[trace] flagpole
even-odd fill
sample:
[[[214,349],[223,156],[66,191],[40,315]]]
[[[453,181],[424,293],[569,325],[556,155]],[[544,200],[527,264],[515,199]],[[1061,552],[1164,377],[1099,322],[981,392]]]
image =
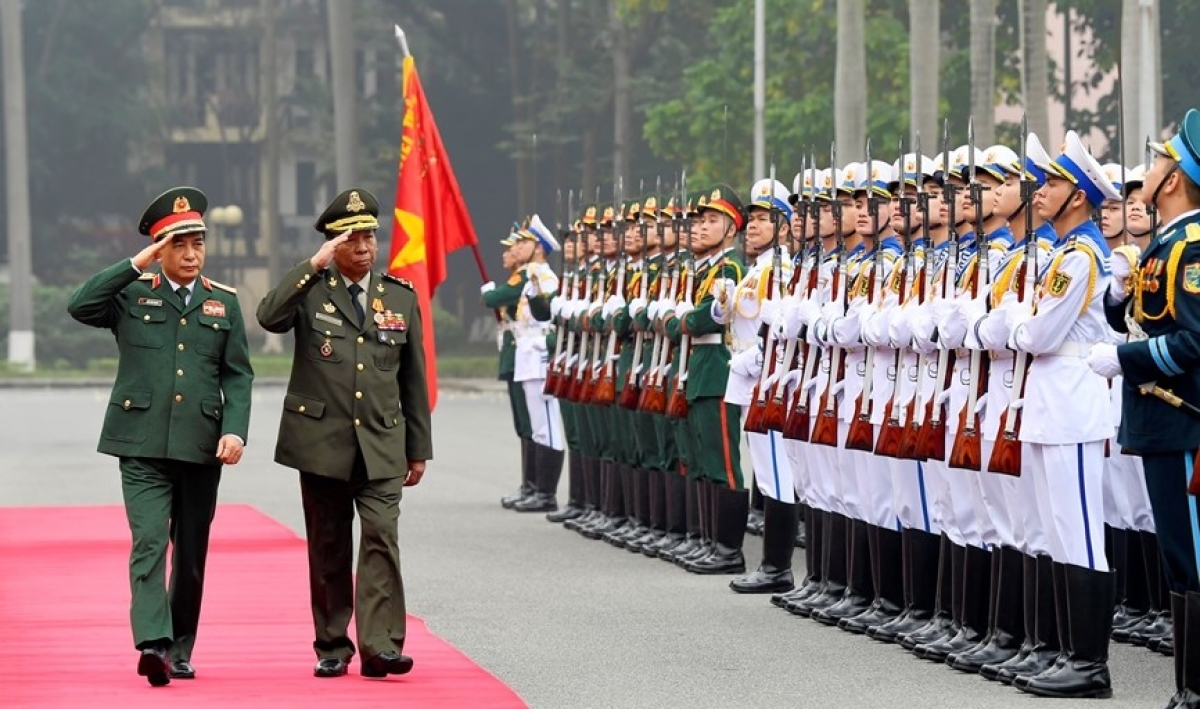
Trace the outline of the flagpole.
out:
[[[482,256],[477,243],[470,244],[470,245],[482,283],[490,282]],[[405,34],[401,27],[397,24],[394,24],[395,36],[403,56],[407,58],[411,57]]]

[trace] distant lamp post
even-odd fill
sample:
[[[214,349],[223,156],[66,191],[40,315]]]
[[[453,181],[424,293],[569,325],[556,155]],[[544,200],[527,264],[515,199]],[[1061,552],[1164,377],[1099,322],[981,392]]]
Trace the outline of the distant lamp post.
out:
[[[236,243],[236,231],[241,226],[244,216],[243,211],[237,204],[213,207],[208,213],[209,223],[213,226],[216,238],[216,253],[222,257],[222,277],[232,285],[237,285],[240,279],[235,268],[237,254]]]

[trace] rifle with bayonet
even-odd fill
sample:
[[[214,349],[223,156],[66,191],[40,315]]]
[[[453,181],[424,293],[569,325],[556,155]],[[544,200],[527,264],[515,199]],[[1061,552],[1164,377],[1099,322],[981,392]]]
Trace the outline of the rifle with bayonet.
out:
[[[874,446],[874,428],[871,421],[873,413],[873,385],[876,349],[870,346],[865,346],[863,386],[856,400],[854,414],[848,430],[845,446],[847,450],[873,451]],[[885,263],[879,237],[880,228],[877,198],[872,191],[867,194],[868,211],[871,221],[873,251],[868,260],[863,261],[863,270],[856,280],[866,277],[865,290],[866,308],[870,309],[881,303],[885,295],[884,279]],[[870,144],[868,139],[866,164],[870,164]]]
[[[795,390],[783,429],[783,437],[790,440],[808,441],[810,436],[810,388],[821,354],[820,348],[811,345],[807,338],[807,327],[802,327],[795,338],[789,341],[789,345],[796,345],[796,361],[794,366],[800,370],[801,376]],[[819,215],[819,206],[813,196],[815,185],[815,156],[810,156],[808,172],[802,179],[801,199],[797,202],[797,210],[803,210],[801,249],[803,249],[808,234],[812,234],[813,252],[811,263],[806,258],[803,262],[806,268],[798,281],[802,290],[800,297],[804,299],[818,299],[819,306],[824,292],[821,280],[823,265],[822,243],[818,225]],[[837,289],[838,277],[836,270],[831,275],[832,288]]]
[[[768,382],[777,369],[777,344],[771,323],[760,323],[761,350],[763,355],[763,364],[758,381],[754,388],[744,427],[747,432],[766,434],[770,429],[767,424],[766,418],[771,386]],[[777,303],[781,297],[781,278],[782,262],[780,244],[779,210],[771,204],[769,215],[773,236],[771,245],[772,257],[769,288],[765,297]],[[770,195],[774,199],[775,166],[772,162],[769,173]],[[784,421],[779,419],[778,423],[781,428]],[[736,308],[736,302],[732,306]]]
[[[979,400],[986,392],[988,374],[989,356],[980,347],[970,349],[966,404],[961,412],[958,428],[948,462],[950,467],[978,471],[982,470],[981,435],[981,419],[978,409]],[[977,179],[975,159],[973,120],[968,124],[968,187],[975,214],[976,266],[970,283],[971,298],[976,298],[981,294],[990,295],[990,248],[987,235],[984,231],[982,191],[982,185]]]
[[[655,318],[649,318],[649,325],[654,331],[654,342],[651,357],[651,361],[638,405],[639,410],[649,413],[663,414],[666,406],[666,377],[670,359],[671,341],[655,322]],[[668,200],[666,207],[670,215],[670,223],[666,224],[661,217],[657,224],[661,244],[665,244],[666,229],[671,229],[674,237],[674,248],[671,268],[667,269],[666,252],[660,248],[663,258],[663,266],[655,283],[656,317],[670,303],[673,307],[679,275],[679,241],[681,218],[673,197]]]
[[[933,297],[935,285],[936,258],[934,245],[931,240],[929,194],[925,191],[920,165],[921,160],[920,137],[918,132],[916,139],[916,160],[918,164],[918,183],[916,193],[916,205],[922,217],[922,240],[924,247],[920,275],[915,282],[918,288],[916,295],[916,308],[923,308],[928,299]],[[928,399],[923,379],[929,363],[930,354],[922,350],[917,357],[917,385],[906,411],[904,431],[897,453],[897,458],[921,460],[919,446],[920,432],[925,422]]]
[[[923,459],[946,460],[945,404],[953,368],[952,351],[940,346],[932,378],[935,383],[935,390],[928,403],[917,445],[917,455]],[[953,169],[949,147],[948,119],[944,121],[942,141],[942,168],[943,198],[947,206],[948,254],[942,273],[940,298],[947,300],[955,296],[956,269],[959,258],[959,245],[956,230],[956,187],[948,178]],[[938,340],[936,329],[933,338]]]
[[[542,394],[552,396],[556,394],[561,376],[561,363],[564,356],[566,335],[566,323],[560,312],[553,323],[555,332],[555,349],[548,366]],[[560,305],[571,290],[571,274],[567,271],[566,251],[565,247],[569,231],[563,227],[561,208],[562,208],[562,193],[560,189],[556,193],[556,214],[555,227],[558,237],[562,239],[560,279],[557,295]],[[573,212],[574,191],[568,190],[568,216]]]
[[[637,411],[642,389],[642,363],[644,347],[645,333],[642,329],[637,329],[635,334],[634,349],[631,364],[622,387],[618,403],[623,408]],[[635,277],[638,281],[638,297],[645,305],[649,294],[650,268],[647,233],[649,225],[645,214],[648,201],[643,201],[637,217],[639,233],[641,241],[641,270]],[[650,206],[654,211],[654,219],[657,220],[657,191]]]
[[[603,362],[592,399],[596,405],[609,405],[615,402],[616,395],[616,383],[615,378],[617,361],[620,351],[620,343],[614,323],[615,317],[611,315],[602,319],[607,321],[607,340]],[[626,259],[624,254],[626,217],[623,202],[623,180],[619,176],[614,195],[614,207],[613,236],[617,243],[615,269],[615,277],[606,296],[625,295]]]
[[[899,403],[902,395],[903,385],[905,348],[901,346],[895,349],[893,369],[894,375],[892,394],[885,407],[883,420],[874,450],[876,455],[898,458],[905,429],[901,416],[906,411]],[[892,276],[898,280],[895,290],[898,296],[895,308],[903,308],[912,290],[916,278],[914,244],[912,237],[912,213],[913,199],[907,196],[905,158],[901,138],[901,156],[898,164],[900,172],[898,200],[904,227],[903,241],[904,251],[900,264]],[[921,181],[919,164],[920,156],[919,138],[914,161],[916,166],[914,183],[919,191]]]
[[[817,419],[813,424],[810,440],[812,444],[837,447],[838,415],[837,391],[844,377],[844,352],[842,347],[834,343],[829,346],[830,367],[827,383],[819,403]],[[833,285],[834,309],[844,316],[848,302],[848,265],[843,230],[841,204],[837,199],[835,182],[836,172],[836,143],[831,149],[831,164],[829,176],[831,195],[830,207],[834,222],[839,254],[837,269]]]
[[[683,331],[678,347],[678,363],[671,391],[666,403],[666,413],[669,417],[679,419],[686,418],[688,409],[686,394],[686,385],[688,361],[690,350],[690,336]],[[684,276],[680,280],[682,302],[692,305],[694,283],[695,259],[692,249],[692,219],[687,206],[686,171],[681,176],[680,206],[683,211],[683,233],[687,240],[686,263],[683,267]],[[677,267],[681,259],[677,258]]]

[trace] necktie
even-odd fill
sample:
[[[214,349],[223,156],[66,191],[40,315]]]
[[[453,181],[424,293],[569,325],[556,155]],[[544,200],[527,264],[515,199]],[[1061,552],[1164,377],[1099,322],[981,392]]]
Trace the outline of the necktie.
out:
[[[349,286],[348,290],[352,297],[352,300],[358,320],[358,324],[361,326],[365,318],[365,311],[359,297],[363,292],[362,288],[358,283],[354,283]]]
[[[181,307],[186,308],[188,300],[189,292],[189,288],[185,286],[181,286],[175,291],[180,301]]]

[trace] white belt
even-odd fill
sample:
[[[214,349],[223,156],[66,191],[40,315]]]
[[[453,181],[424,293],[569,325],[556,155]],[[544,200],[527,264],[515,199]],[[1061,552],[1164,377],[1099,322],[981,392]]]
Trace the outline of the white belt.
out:
[[[704,335],[692,337],[691,341],[693,345],[718,345],[723,344],[723,338],[721,333],[713,333]]]
[[[1057,350],[1047,355],[1054,356],[1062,356],[1080,358],[1085,358],[1089,355],[1091,347],[1091,343],[1076,341],[1065,341]]]

